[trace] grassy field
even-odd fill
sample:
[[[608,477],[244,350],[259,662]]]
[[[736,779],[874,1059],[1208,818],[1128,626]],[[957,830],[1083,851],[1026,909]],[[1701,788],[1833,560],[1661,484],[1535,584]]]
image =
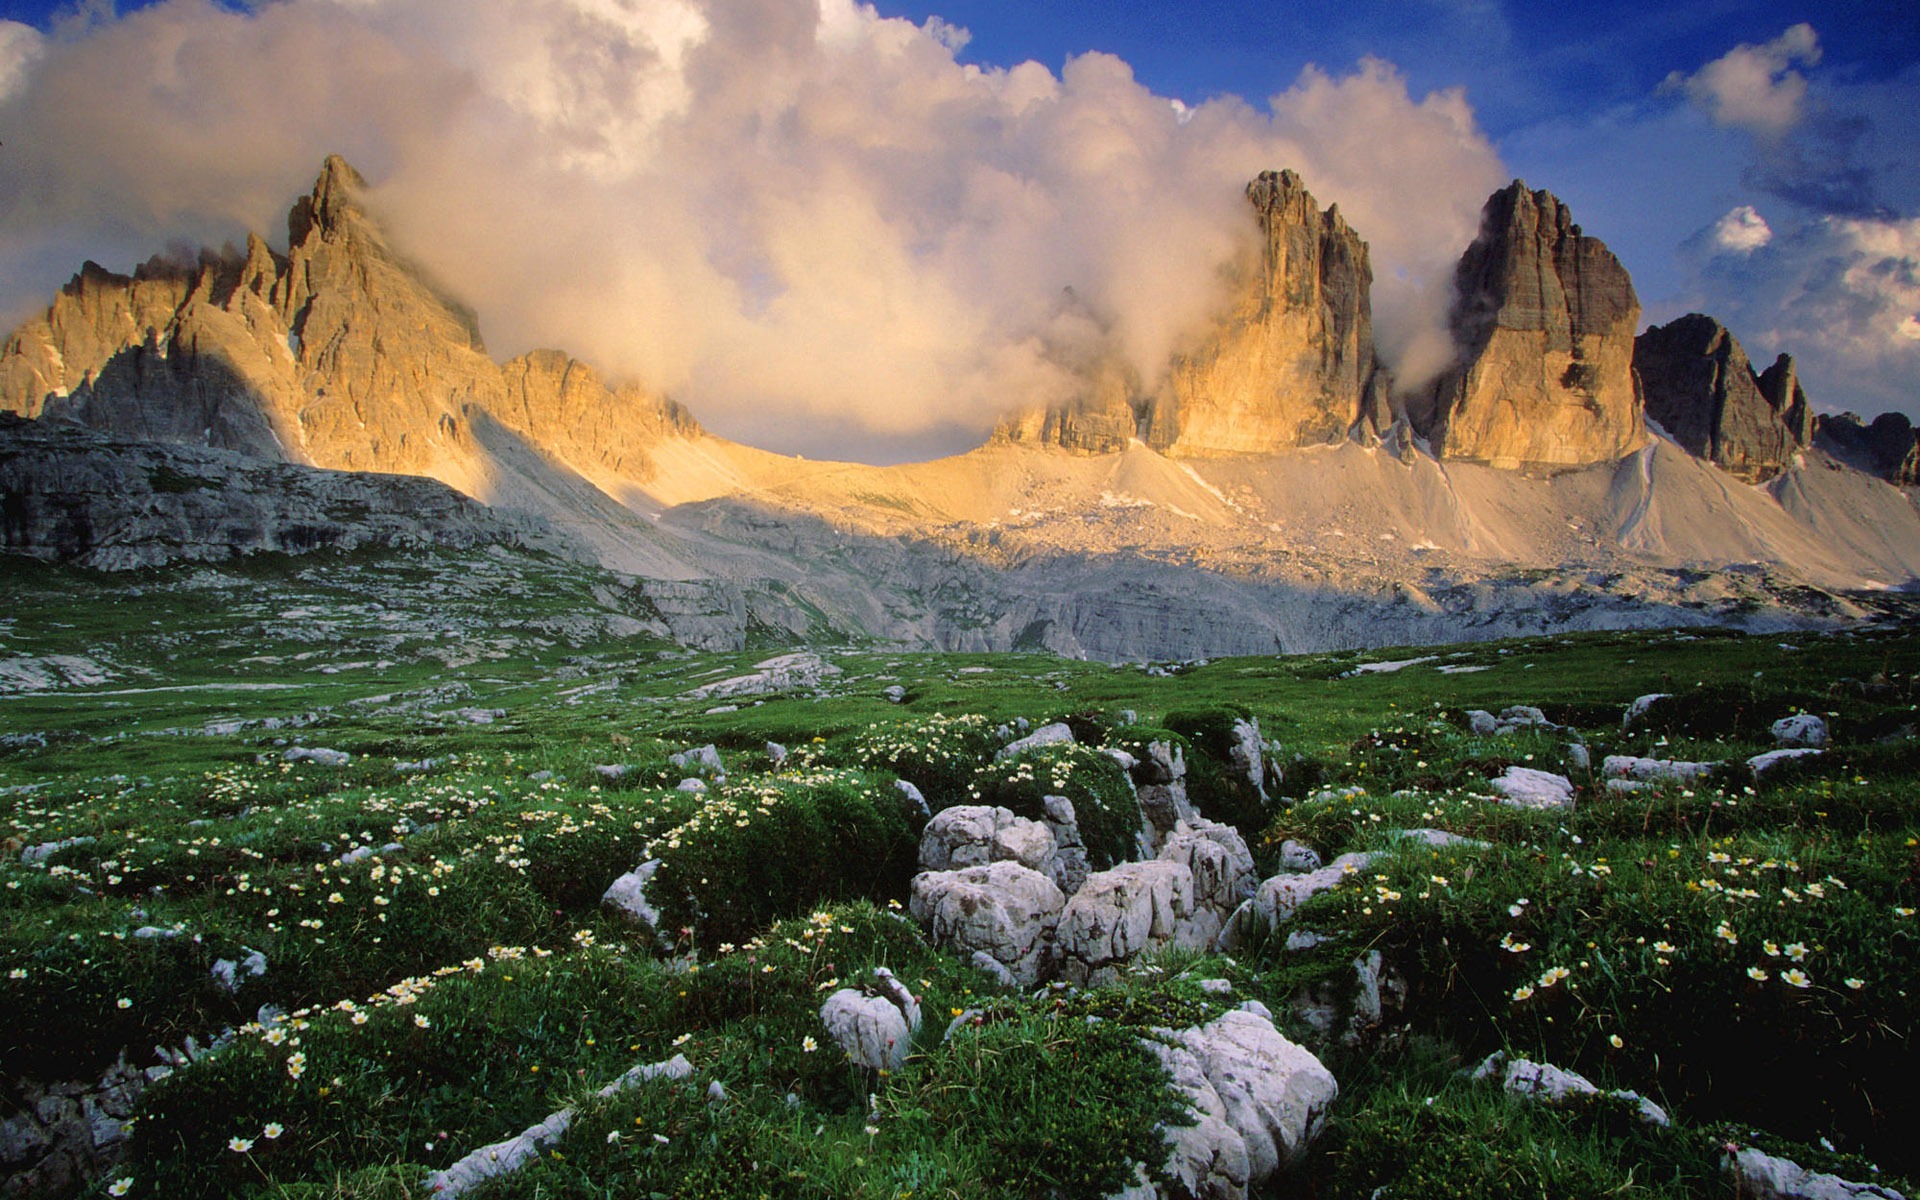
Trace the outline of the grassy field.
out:
[[[1711,632],[1591,634],[1415,650],[1120,666],[1028,656],[901,654],[870,646],[813,648],[839,672],[772,694],[695,699],[695,688],[747,673],[770,652],[694,655],[613,620],[625,599],[601,577],[557,564],[452,556],[296,559],[114,579],[10,564],[0,652],[0,1010],[7,1111],[26,1103],[28,1083],[95,1079],[121,1056],[144,1068],[158,1047],[220,1046],[144,1090],[123,1159],[74,1195],[421,1196],[426,1173],[573,1105],[572,1128],[532,1166],[472,1196],[1098,1197],[1164,1157],[1157,1126],[1182,1115],[1139,1035],[1258,998],[1335,1072],[1342,1093],[1313,1151],[1273,1194],[1308,1196],[1733,1196],[1719,1163],[1728,1145],[1777,1148],[1804,1165],[1909,1191],[1920,1169],[1914,1035],[1920,1013],[1920,640],[1906,627],[1748,638]],[[1181,745],[1199,810],[1240,827],[1267,876],[1286,841],[1383,856],[1292,918],[1317,946],[1163,956],[1100,990],[1012,994],[929,942],[903,912],[921,824],[892,781],[913,781],[936,808],[1063,789],[1084,812],[1116,804],[1104,747],[1136,749],[1153,738]],[[879,965],[910,982],[929,1018],[903,1069],[879,1074],[849,1065],[819,1024],[822,996]],[[1648,1127],[1610,1099],[1555,1109],[1525,1103],[1463,1073],[1499,1049],[1656,1099],[1675,1122]],[[1399,1001],[1351,1043],[1315,1029],[1295,1001],[1317,991],[1340,1007],[1356,955],[1381,951]],[[671,883],[666,951],[602,913],[607,883],[651,857]],[[1613,794],[1597,772],[1608,753],[1726,764],[1695,780]],[[1515,765],[1565,774],[1579,791],[1570,813],[1500,805],[1487,782]],[[1226,770],[1224,730],[1243,714],[1281,747],[1265,801]],[[1755,778],[1744,760],[1774,747],[1771,722],[1801,711],[1824,717],[1829,749]],[[1008,724],[1061,719],[1083,746],[1043,752],[1023,778],[991,761]],[[694,1065],[685,1081],[597,1095],[627,1068],[681,1054]],[[1556,727],[1476,734],[1469,712],[1536,705]],[[694,793],[669,755],[712,743],[728,770]],[[1475,841],[1437,850],[1395,836],[1404,828],[1444,829]],[[1626,705],[1654,691],[1673,694],[1628,730]],[[286,758],[298,746],[347,753],[345,765]],[[1230,979],[1231,1001],[1198,986]]]

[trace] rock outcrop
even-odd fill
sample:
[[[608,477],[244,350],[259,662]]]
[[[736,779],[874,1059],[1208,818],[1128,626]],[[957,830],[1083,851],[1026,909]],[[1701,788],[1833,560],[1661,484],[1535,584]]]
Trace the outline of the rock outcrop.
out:
[[[1377,432],[1390,425],[1388,376],[1375,359],[1370,308],[1371,270],[1367,245],[1346,223],[1335,205],[1323,212],[1295,172],[1268,170],[1248,185],[1246,194],[1261,230],[1258,248],[1235,267],[1231,304],[1205,339],[1173,360],[1163,383],[1145,394],[1137,374],[1108,360],[1070,364],[1086,381],[1082,392],[1067,403],[1008,420],[998,432],[1004,440],[1038,442],[1094,453],[1117,452],[1135,438],[1170,456],[1203,457],[1273,451],[1340,440],[1360,423]]]
[[[1920,433],[1905,414],[1895,412],[1883,413],[1866,425],[1855,413],[1817,416],[1814,422],[1813,445],[1843,463],[1903,487],[1920,483]]]
[[[0,412],[0,550],[97,569],[118,570],[182,561],[218,561],[260,551],[299,553],[328,548],[512,545],[563,550],[567,544],[537,519],[490,509],[429,478],[329,471],[272,462],[227,451],[126,440],[47,420],[35,421]]]
[[[1756,373],[1737,339],[1717,319],[1696,313],[1647,330],[1635,340],[1633,362],[1642,384],[1648,418],[1658,422],[1682,448],[1749,482],[1762,482],[1780,473],[1813,439],[1813,416],[1789,355],[1781,355],[1765,373]]]
[[[1633,338],[1641,310],[1627,271],[1601,241],[1585,236],[1564,204],[1547,191],[1531,191],[1519,180],[1491,197],[1483,210],[1480,231],[1459,262],[1451,326],[1459,350],[1455,364],[1436,381],[1432,394],[1410,414],[1437,456],[1515,467],[1525,464],[1571,466],[1616,460],[1644,442],[1644,425],[1633,370]]]
[[[698,432],[678,405],[633,388],[610,389],[590,369],[555,351],[537,351],[498,365],[485,352],[475,317],[391,248],[365,207],[365,182],[343,159],[329,156],[311,193],[296,202],[288,218],[289,252],[279,256],[256,234],[243,251],[203,252],[193,261],[156,257],[125,277],[88,262],[41,317],[23,324],[0,347],[0,410],[65,419],[122,436],[227,449],[273,460],[339,469],[429,474],[490,502],[512,491],[502,481],[502,460],[529,456],[529,444],[581,471],[614,470],[629,480],[647,477],[646,447],[664,436]]]

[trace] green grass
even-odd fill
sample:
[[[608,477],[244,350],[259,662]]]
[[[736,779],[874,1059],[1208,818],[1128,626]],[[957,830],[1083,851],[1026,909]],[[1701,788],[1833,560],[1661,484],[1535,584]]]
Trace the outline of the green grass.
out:
[[[0,569],[21,601],[0,622],[0,660],[72,655],[100,665],[105,682],[0,694],[0,735],[0,767],[0,1053],[14,1106],[23,1080],[89,1079],[119,1056],[239,1029],[230,1043],[148,1091],[121,1177],[141,1196],[415,1197],[425,1172],[574,1104],[575,1126],[538,1164],[486,1196],[1098,1196],[1158,1159],[1156,1124],[1179,1112],[1137,1034],[1218,1011],[1193,980],[1224,976],[1324,1058],[1343,1087],[1322,1139],[1276,1195],[1726,1195],[1720,1147],[1749,1141],[1897,1186],[1914,1176],[1920,961],[1920,639],[1902,627],[1750,638],[1711,631],[1579,634],[1464,646],[1179,664],[1171,673],[1030,655],[900,654],[853,646],[820,651],[843,669],[823,690],[745,698],[725,714],[689,691],[752,666],[765,651],[689,655],[646,635],[606,636],[626,592],[595,573],[535,557],[361,555],[106,577],[13,563]],[[920,827],[893,780],[914,782],[933,807],[996,802],[1033,817],[1044,794],[1073,798],[1099,865],[1131,856],[1131,793],[1108,748],[1140,756],[1154,739],[1180,747],[1199,811],[1238,824],[1264,866],[1285,839],[1385,857],[1296,916],[1326,940],[1290,954],[1277,938],[1229,960],[1169,954],[1096,993],[1010,996],[927,941],[902,913]],[[904,1069],[881,1075],[850,1066],[818,1022],[820,1001],[880,965],[909,980],[928,1017]],[[1540,1110],[1458,1074],[1499,1048],[1653,1096],[1676,1116],[1672,1130],[1645,1128],[1610,1103]],[[1380,950],[1409,997],[1362,1046],[1325,1038],[1292,1013],[1301,989],[1338,990],[1357,954]],[[1592,751],[1731,762],[1707,781],[1620,796],[1568,763],[1575,740]],[[674,956],[663,957],[599,911],[606,883],[652,856]],[[1798,710],[1828,717],[1833,748],[1755,782],[1737,764],[1771,745],[1770,721]],[[1567,773],[1580,790],[1572,814],[1525,813],[1496,803],[1486,782],[1514,764]],[[1245,714],[1281,746],[1265,803],[1227,768],[1227,732]],[[994,764],[1003,724],[1067,720],[1083,744]],[[595,1096],[628,1067],[680,1053],[696,1064],[688,1082]],[[1468,711],[1534,704],[1568,729],[1473,735]],[[713,742],[728,766],[703,795],[679,791],[669,754]],[[1488,844],[1433,852],[1394,836],[1407,827],[1441,828]],[[224,992],[208,969],[256,950],[269,969]],[[293,744],[349,751],[345,768],[283,761]],[[1675,695],[1623,730],[1625,704],[1654,690]],[[20,848],[90,837],[30,866]],[[1436,660],[1382,674],[1353,668],[1420,655]],[[290,1015],[273,1033],[255,1022],[264,1004]]]

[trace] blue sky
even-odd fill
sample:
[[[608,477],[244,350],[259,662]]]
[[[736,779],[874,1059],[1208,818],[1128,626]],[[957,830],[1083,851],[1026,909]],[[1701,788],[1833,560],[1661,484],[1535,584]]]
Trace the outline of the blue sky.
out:
[[[881,0],[865,16],[848,0],[281,0],[256,5],[1,2],[0,48],[0,315],[18,315],[83,253],[120,267],[169,241],[268,231],[322,151],[344,150],[373,177],[423,258],[476,300],[496,352],[552,341],[673,389],[713,422],[771,421],[794,448],[832,449],[870,436],[884,458],[950,447],[977,435],[996,397],[1045,382],[1016,348],[1065,336],[1053,294],[1072,285],[1140,364],[1165,348],[1175,320],[1140,301],[1144,291],[1196,300],[1173,259],[1217,245],[1213,192],[1261,167],[1299,167],[1323,204],[1337,202],[1375,249],[1377,317],[1395,358],[1417,376],[1450,263],[1488,189],[1514,176],[1559,194],[1632,271],[1649,322],[1700,309],[1724,319],[1761,363],[1793,351],[1817,408],[1920,413],[1920,5],[1910,0],[1541,4],[1534,0],[1309,0],[1198,4],[1137,0]],[[1159,175],[1156,195],[1113,198],[1123,161]],[[656,319],[662,299],[697,295],[709,325]],[[505,177],[550,207],[538,222],[490,185]],[[837,257],[794,237],[843,221]],[[835,415],[833,391],[894,398]],[[1025,103],[1038,88],[1060,112],[1043,121]],[[1169,230],[1160,260],[1127,248]],[[1167,104],[1204,114],[1175,129]],[[830,345],[854,365],[821,372]],[[821,192],[811,216],[796,212],[800,192]],[[99,97],[74,113],[75,86]],[[840,306],[846,329],[820,323]]]

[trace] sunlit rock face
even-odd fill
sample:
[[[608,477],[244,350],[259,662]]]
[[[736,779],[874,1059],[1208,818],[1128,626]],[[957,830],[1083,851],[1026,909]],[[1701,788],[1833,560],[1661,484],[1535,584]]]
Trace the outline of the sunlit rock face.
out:
[[[664,435],[698,428],[678,406],[635,389],[610,390],[591,370],[557,352],[537,351],[500,366],[487,356],[474,314],[443,294],[392,249],[363,205],[364,180],[338,156],[328,158],[312,191],[293,206],[285,258],[252,235],[244,253],[203,253],[193,262],[152,259],[128,278],[88,263],[42,316],[18,328],[0,351],[0,410],[70,420],[124,436],[208,446],[321,467],[430,474],[482,494],[499,434],[537,435],[544,449],[645,477],[647,445]]]
[[[1765,373],[1756,373],[1737,339],[1717,319],[1696,313],[1648,330],[1636,339],[1634,364],[1642,380],[1648,417],[1660,424],[1684,449],[1749,482],[1761,482],[1778,475],[1813,438],[1813,414],[1789,356],[1783,353]]]
[[[1634,336],[1641,308],[1626,270],[1602,242],[1584,235],[1563,203],[1547,191],[1530,191],[1518,180],[1488,199],[1478,236],[1464,254],[1456,274],[1457,295],[1451,321],[1459,356],[1413,415],[1437,456],[1511,467],[1527,464],[1574,466],[1614,460],[1643,444],[1646,435],[1633,368]]]
[[[1135,439],[1176,458],[1256,454],[1340,440],[1364,417],[1382,429],[1387,423],[1387,376],[1375,359],[1370,304],[1371,271],[1367,246],[1333,206],[1323,212],[1294,171],[1269,172],[1250,182],[1246,193],[1260,230],[1258,245],[1234,267],[1228,307],[1196,345],[1174,358],[1161,384],[1146,393],[1137,372],[1113,363],[1077,364],[1087,381],[1083,390],[1066,404],[1012,418],[999,431],[1006,440],[1044,443],[1092,453],[1113,452]]]

